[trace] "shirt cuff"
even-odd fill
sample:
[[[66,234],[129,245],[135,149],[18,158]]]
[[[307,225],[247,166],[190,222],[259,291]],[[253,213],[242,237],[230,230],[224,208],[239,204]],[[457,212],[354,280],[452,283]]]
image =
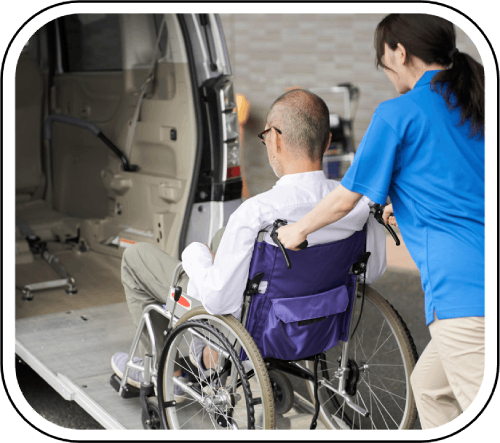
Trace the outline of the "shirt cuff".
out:
[[[197,269],[211,267],[213,264],[213,260],[212,255],[208,247],[201,243],[194,242],[185,248],[181,256],[184,270],[188,275],[191,278],[195,277]]]

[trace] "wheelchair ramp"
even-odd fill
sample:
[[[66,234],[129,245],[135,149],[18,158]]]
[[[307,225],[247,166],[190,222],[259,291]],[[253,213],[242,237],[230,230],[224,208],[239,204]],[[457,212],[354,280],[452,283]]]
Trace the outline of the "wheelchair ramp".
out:
[[[109,381],[112,373],[110,362],[112,355],[119,351],[128,352],[135,332],[126,303],[114,304],[21,319],[16,321],[16,353],[53,387],[64,399],[75,401],[106,429],[143,429],[141,421],[141,411],[139,398],[122,399],[110,385]],[[286,414],[277,416],[277,429],[310,429],[312,404],[296,393],[294,407]],[[318,419],[318,429],[324,429],[323,424]]]
[[[75,401],[97,421],[107,429],[142,429],[139,398],[122,399],[110,385],[109,381],[112,373],[110,362],[112,355],[118,351],[128,352],[135,332],[126,303],[120,303],[104,306],[63,312],[18,320],[16,324],[16,353],[37,372],[57,391],[66,399]]]

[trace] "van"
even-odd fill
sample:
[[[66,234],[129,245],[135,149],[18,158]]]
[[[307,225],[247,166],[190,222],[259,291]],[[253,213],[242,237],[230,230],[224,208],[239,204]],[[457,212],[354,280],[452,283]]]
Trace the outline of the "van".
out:
[[[214,14],[72,14],[55,19],[36,32],[25,45],[16,68],[16,181],[16,353],[67,400],[74,400],[107,429],[142,429],[139,399],[124,400],[110,387],[110,358],[117,351],[128,351],[135,331],[126,304],[120,276],[121,257],[125,248],[139,241],[153,244],[177,259],[185,247],[193,241],[208,243],[240,204],[242,187],[239,127],[231,67],[219,17]]]

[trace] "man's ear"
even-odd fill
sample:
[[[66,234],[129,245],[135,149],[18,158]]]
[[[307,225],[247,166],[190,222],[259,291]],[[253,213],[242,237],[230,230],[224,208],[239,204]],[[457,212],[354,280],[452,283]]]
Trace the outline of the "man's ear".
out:
[[[330,132],[329,131],[329,136],[328,141],[325,147],[324,152],[325,154],[326,152],[330,146],[332,137],[332,133]]]
[[[276,142],[275,141],[276,152],[280,153],[281,154],[285,149],[282,139],[276,131],[275,131],[274,135]]]

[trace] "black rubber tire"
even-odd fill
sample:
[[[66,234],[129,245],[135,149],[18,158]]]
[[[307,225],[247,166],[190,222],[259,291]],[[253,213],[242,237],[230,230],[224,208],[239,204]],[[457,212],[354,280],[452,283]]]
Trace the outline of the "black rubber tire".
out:
[[[162,429],[161,425],[160,414],[158,406],[158,400],[156,396],[146,398],[148,413],[147,417],[143,412],[142,414],[142,422],[144,430],[157,430]]]
[[[200,306],[193,309],[185,313],[179,320],[176,325],[177,326],[190,319],[202,317],[214,317],[223,322],[228,327],[232,329],[242,342],[248,351],[247,353],[256,368],[257,376],[263,388],[263,401],[265,413],[265,429],[276,429],[276,416],[274,400],[272,393],[272,389],[268,371],[263,359],[252,337],[244,327],[239,320],[232,315],[210,315],[204,308]]]
[[[289,379],[285,374],[280,371],[273,370],[269,372],[270,381],[272,385],[276,414],[283,415],[287,413],[293,407],[294,399],[294,393],[293,386]]]

